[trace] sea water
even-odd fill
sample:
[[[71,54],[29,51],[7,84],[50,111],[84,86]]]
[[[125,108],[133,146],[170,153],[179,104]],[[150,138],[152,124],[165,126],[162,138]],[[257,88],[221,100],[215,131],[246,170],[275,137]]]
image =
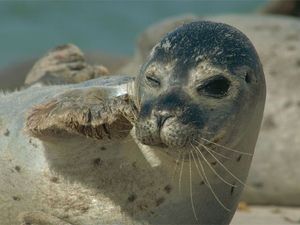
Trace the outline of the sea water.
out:
[[[65,43],[73,43],[79,46],[85,51],[94,52],[100,51],[105,52],[128,55],[133,53],[134,49],[134,45],[137,35],[143,31],[146,27],[167,17],[191,13],[199,15],[233,13],[249,13],[254,12],[260,7],[266,3],[266,0],[223,0],[177,1],[163,0],[165,1],[136,0],[128,1],[116,0],[114,1],[0,1],[0,68],[30,58],[39,56],[52,47]]]

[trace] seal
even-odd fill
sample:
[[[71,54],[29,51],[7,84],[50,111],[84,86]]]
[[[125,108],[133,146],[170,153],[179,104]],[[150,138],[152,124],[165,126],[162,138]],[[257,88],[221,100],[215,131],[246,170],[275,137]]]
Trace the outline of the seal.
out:
[[[139,108],[139,116],[136,126],[136,136],[141,143],[158,148],[163,152],[190,163],[194,161],[194,168],[190,169],[195,173],[199,172],[202,181],[211,192],[204,195],[206,199],[196,200],[206,202],[209,206],[194,206],[195,218],[199,219],[200,224],[228,224],[230,216],[223,212],[217,213],[215,208],[207,209],[212,205],[213,199],[207,200],[209,195],[215,198],[215,202],[228,211],[234,211],[241,188],[236,186],[243,186],[247,175],[257,137],[261,121],[265,99],[265,86],[264,75],[259,58],[252,44],[241,32],[234,28],[224,24],[203,21],[189,23],[168,34],[154,47],[137,80],[136,85],[137,104]],[[199,179],[195,178],[195,186],[191,180],[190,195],[193,187],[195,194],[203,195],[203,191],[196,184]],[[206,175],[204,164],[213,175]],[[226,189],[231,190],[226,193]]]
[[[1,179],[6,179],[8,185],[1,187],[6,195],[15,197],[3,199],[9,207],[0,217],[4,224],[17,224],[14,215],[20,215],[20,220],[25,223],[49,224],[60,219],[62,224],[228,224],[233,216],[248,173],[263,113],[265,98],[265,84],[263,70],[258,56],[253,46],[246,36],[236,29],[228,25],[205,21],[199,21],[183,25],[163,38],[153,49],[137,78],[126,76],[103,77],[78,84],[42,87],[32,87],[26,90],[1,97],[1,106],[21,98],[13,112],[5,107],[1,108],[1,120],[4,128],[9,130],[9,134],[0,138],[1,146],[7,146],[1,153],[1,159],[9,159],[0,165]]]

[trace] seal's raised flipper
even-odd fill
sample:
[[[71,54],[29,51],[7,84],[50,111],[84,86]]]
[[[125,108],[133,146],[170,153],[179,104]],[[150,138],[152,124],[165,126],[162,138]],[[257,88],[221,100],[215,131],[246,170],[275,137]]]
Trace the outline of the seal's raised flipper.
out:
[[[70,89],[54,97],[50,98],[44,102],[34,107],[29,111],[26,122],[26,129],[31,135],[43,140],[48,140],[52,138],[68,137],[68,136],[76,134],[96,139],[106,140],[122,138],[126,137],[129,133],[132,127],[132,123],[134,119],[134,114],[135,108],[133,103],[127,94],[123,94],[118,96],[110,96],[107,90],[96,87],[84,87],[82,88]]]
[[[62,220],[58,218],[42,212],[25,212],[20,215],[19,214],[19,218],[21,225],[73,225],[69,223]]]
[[[107,68],[101,65],[90,65],[87,63],[83,53],[81,51],[77,46],[70,44],[66,44],[57,47],[51,50],[44,56],[36,62],[26,78],[25,83],[27,85],[39,84],[43,85],[66,84],[73,83],[77,83],[88,80],[103,76],[108,74],[109,72]]]

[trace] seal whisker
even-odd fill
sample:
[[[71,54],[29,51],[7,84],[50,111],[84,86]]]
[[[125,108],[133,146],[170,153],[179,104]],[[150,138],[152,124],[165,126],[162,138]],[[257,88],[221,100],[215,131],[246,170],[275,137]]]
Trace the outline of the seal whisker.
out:
[[[230,212],[231,210],[225,206],[215,192],[210,183],[206,175],[203,164],[202,165],[201,160],[199,160],[198,156],[199,156],[194,146],[192,144],[192,146],[194,149],[197,156],[200,167],[202,172],[201,174],[203,174],[204,179],[207,186],[210,190],[216,200],[226,211]]]
[[[176,175],[177,170],[179,162],[181,158],[182,152],[179,152],[178,156],[175,162],[175,165],[173,171],[172,180],[173,182]]]
[[[240,151],[224,146],[214,142],[206,139],[202,137],[200,137],[201,139],[207,142],[222,148],[225,150],[231,151],[237,153],[244,155],[251,156],[253,156],[253,154]]]
[[[184,164],[184,157],[180,160],[182,160],[181,165],[179,176],[179,182],[178,180],[179,184],[178,182],[179,188],[179,193],[181,193],[181,183],[183,170]]]
[[[206,146],[206,147],[210,149],[210,151],[216,154],[217,155],[218,155],[223,158],[230,160],[232,160],[232,158],[226,156],[218,152],[217,152],[210,148]],[[194,140],[195,142],[201,145],[201,144],[205,145],[204,144],[199,142],[196,140]]]
[[[218,162],[223,169],[227,172],[241,184],[245,186],[248,186],[236,176],[221,162],[214,156],[206,146],[202,145],[207,152]]]
[[[196,151],[200,153],[201,155],[201,156],[206,163],[214,174],[222,181],[226,184],[232,187],[237,187],[236,185],[232,184],[224,179],[211,165],[205,157],[201,151],[197,146],[194,146]]]
[[[196,161],[196,159],[193,153],[193,151],[191,151],[192,156],[194,161],[194,163],[197,169],[199,175],[202,180],[204,180],[204,178],[202,172],[200,170]],[[197,158],[198,160],[200,159],[198,158]]]
[[[189,167],[190,183],[190,196],[191,204],[194,216],[196,220],[197,222],[198,220],[198,218],[196,213],[193,199],[193,195],[192,182],[192,176],[191,161],[191,153],[189,153]]]

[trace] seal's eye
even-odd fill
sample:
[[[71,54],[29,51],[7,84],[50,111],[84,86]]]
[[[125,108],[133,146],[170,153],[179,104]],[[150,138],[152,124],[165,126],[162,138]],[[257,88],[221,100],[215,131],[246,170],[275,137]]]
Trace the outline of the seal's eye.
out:
[[[220,98],[226,95],[229,89],[230,85],[230,81],[226,78],[224,76],[218,75],[217,75],[205,81],[197,90],[199,94],[203,94],[209,96],[217,98]]]
[[[161,84],[159,79],[153,75],[146,75],[145,78],[146,76],[146,80],[149,85],[153,87],[159,87],[160,85]]]

